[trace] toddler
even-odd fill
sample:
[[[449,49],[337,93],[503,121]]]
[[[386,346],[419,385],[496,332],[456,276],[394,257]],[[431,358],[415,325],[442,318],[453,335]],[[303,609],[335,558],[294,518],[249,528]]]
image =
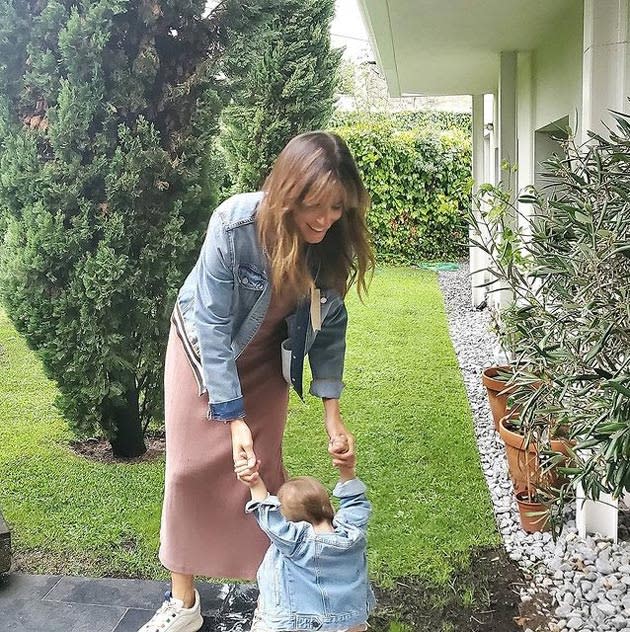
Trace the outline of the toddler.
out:
[[[246,512],[253,513],[259,525],[272,541],[257,574],[260,595],[251,632],[290,632],[312,630],[342,632],[359,632],[367,630],[367,618],[374,605],[374,598],[368,579],[366,551],[366,532],[371,506],[365,495],[366,487],[355,475],[356,457],[339,466],[340,479],[333,492],[340,502],[340,510],[335,514],[327,491],[319,481],[310,477],[292,478],[280,487],[277,497],[270,495],[258,472],[258,465],[248,469],[246,460],[237,462],[235,468],[238,478],[251,489],[251,499],[246,506]]]

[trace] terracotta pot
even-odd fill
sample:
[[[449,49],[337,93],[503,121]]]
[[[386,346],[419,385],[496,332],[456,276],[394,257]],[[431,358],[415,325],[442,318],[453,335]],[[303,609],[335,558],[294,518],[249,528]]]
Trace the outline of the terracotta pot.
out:
[[[500,371],[511,371],[511,368],[507,366],[493,366],[485,369],[482,374],[482,381],[487,391],[489,403],[494,423],[495,430],[499,431],[499,421],[509,413],[507,406],[507,399],[509,395],[514,390],[514,386],[506,390],[506,382],[495,378]]]
[[[518,506],[521,526],[525,532],[532,533],[538,531],[545,531],[549,529],[548,515],[545,513],[541,514],[541,512],[547,512],[547,508],[543,503],[537,502],[535,496],[530,500],[527,490],[523,490],[516,494],[516,498]]]
[[[516,491],[521,491],[529,486],[539,484],[542,478],[537,446],[533,441],[525,451],[525,436],[507,428],[505,424],[510,418],[504,417],[499,424],[499,433],[505,445],[509,473]],[[566,440],[556,439],[551,439],[551,449],[555,452],[559,452],[568,456],[568,446]],[[554,468],[545,473],[545,483],[554,486],[558,484],[558,475]]]

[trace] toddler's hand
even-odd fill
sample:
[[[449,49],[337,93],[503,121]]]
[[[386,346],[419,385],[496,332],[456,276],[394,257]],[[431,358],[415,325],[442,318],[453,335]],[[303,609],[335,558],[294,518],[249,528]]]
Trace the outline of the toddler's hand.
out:
[[[255,466],[249,467],[247,459],[240,459],[235,463],[234,470],[238,479],[249,487],[251,487],[257,483],[260,479],[259,470],[260,460],[257,460]]]

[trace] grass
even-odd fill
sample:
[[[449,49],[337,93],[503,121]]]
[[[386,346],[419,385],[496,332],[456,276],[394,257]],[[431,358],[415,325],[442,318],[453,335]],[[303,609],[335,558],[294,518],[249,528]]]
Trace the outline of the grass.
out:
[[[445,584],[455,569],[465,565],[473,548],[498,543],[488,492],[480,470],[467,399],[447,331],[442,300],[434,273],[405,269],[384,268],[377,271],[365,306],[353,296],[349,299],[350,324],[342,411],[347,424],[357,437],[360,476],[367,482],[375,510],[370,527],[370,564],[376,581],[389,586],[396,577],[416,576],[436,584]],[[0,311],[0,506],[13,529],[14,544],[21,562],[29,571],[119,576],[165,577],[156,557],[164,470],[163,460],[134,464],[99,464],[78,457],[67,447],[71,436],[53,405],[56,385],[46,379],[37,360]],[[310,397],[305,404],[292,397],[284,453],[287,467],[292,474],[310,473],[332,486],[335,476],[327,457],[320,402]]]
[[[408,626],[404,624],[396,622],[394,622],[390,624],[390,626],[388,632],[412,632],[412,629]]]

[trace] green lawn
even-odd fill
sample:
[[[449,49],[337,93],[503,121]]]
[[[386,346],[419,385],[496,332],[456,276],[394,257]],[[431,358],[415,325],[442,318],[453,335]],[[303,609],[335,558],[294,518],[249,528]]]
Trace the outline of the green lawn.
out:
[[[370,560],[375,579],[386,586],[393,578],[414,575],[433,583],[445,583],[454,568],[465,563],[472,548],[499,542],[474,441],[470,410],[447,331],[442,300],[434,273],[387,268],[378,270],[365,306],[352,295],[349,300],[350,323],[344,394],[341,406],[347,423],[358,439],[359,474],[367,482],[375,509],[370,528]],[[96,464],[74,455],[66,445],[71,436],[53,405],[55,386],[45,378],[37,360],[0,311],[0,506],[13,529],[14,547],[23,566],[28,571],[95,575],[165,577],[156,556],[164,469],[163,460],[137,464]],[[292,398],[285,448],[286,463],[291,474],[315,474],[328,484],[334,484],[334,474],[326,454],[320,402],[310,397],[306,405]]]

